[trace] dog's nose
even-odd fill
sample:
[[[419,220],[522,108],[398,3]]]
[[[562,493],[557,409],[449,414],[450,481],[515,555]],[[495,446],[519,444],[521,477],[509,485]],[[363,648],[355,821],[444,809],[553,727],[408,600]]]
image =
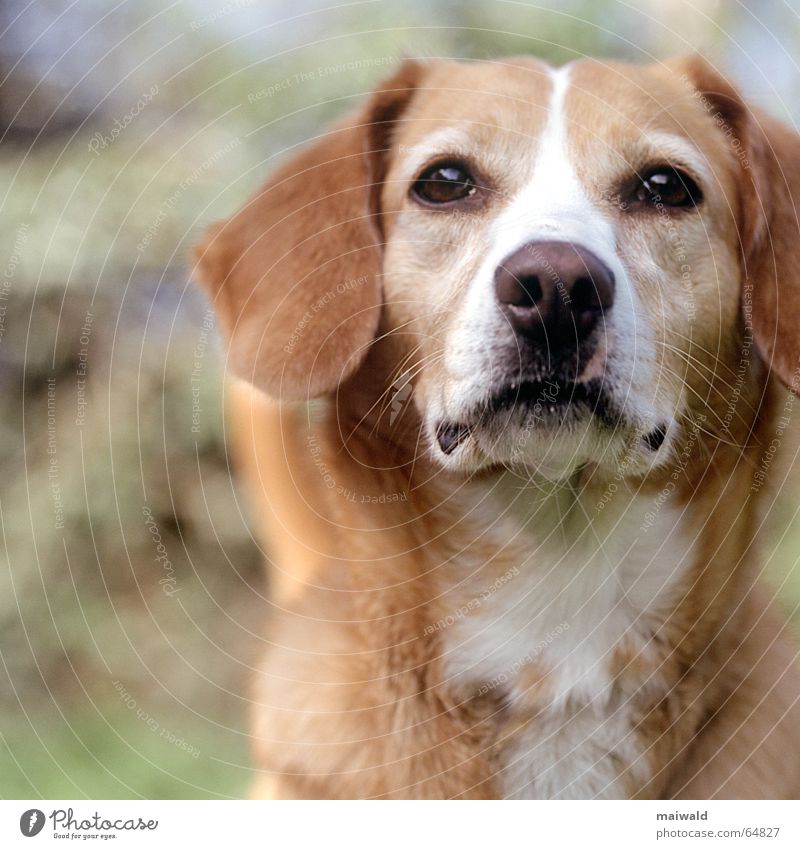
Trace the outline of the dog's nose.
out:
[[[615,282],[613,273],[594,253],[572,242],[538,241],[528,243],[504,260],[495,272],[495,292],[502,309],[516,332],[538,346],[546,346],[551,352],[574,346],[587,338],[605,312],[613,306]]]

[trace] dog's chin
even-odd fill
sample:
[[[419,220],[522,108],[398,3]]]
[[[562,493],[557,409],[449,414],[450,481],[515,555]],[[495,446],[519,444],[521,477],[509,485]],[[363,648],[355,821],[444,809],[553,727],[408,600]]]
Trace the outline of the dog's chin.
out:
[[[579,412],[570,408],[548,410],[546,417],[521,408],[514,408],[482,419],[468,427],[461,424],[444,422],[437,428],[437,445],[440,462],[447,468],[468,472],[497,467],[534,473],[549,480],[559,480],[571,476],[577,468],[585,465],[593,451],[597,449],[601,434],[591,414]]]
[[[487,400],[456,416],[433,423],[434,452],[445,468],[470,473],[494,467],[502,467],[554,481],[570,478],[580,468],[591,464],[618,468],[624,454],[627,458],[626,463],[630,471],[644,471],[657,459],[667,435],[667,426],[645,428],[614,403],[601,386],[531,382],[520,385],[510,384],[493,393]]]

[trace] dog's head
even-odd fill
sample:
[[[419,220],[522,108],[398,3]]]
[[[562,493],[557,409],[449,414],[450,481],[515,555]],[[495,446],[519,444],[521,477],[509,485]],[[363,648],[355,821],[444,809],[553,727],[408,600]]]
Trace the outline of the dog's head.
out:
[[[518,464],[557,478],[586,463],[614,463],[638,473],[665,459],[692,422],[724,439],[752,417],[751,387],[767,367],[792,389],[800,386],[800,282],[800,231],[794,200],[800,197],[800,138],[744,101],[730,85],[699,58],[644,68],[585,60],[556,71],[534,60],[473,64],[406,62],[355,114],[289,159],[239,212],[213,229],[197,252],[201,279],[211,294],[230,340],[230,361],[238,373],[278,399],[303,399],[355,387],[392,428],[400,417],[390,394],[410,392],[423,444],[447,467],[465,469]]]

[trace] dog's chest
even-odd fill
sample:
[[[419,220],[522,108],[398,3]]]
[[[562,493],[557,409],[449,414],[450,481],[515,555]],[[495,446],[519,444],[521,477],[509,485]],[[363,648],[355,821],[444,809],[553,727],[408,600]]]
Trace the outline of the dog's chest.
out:
[[[520,520],[510,510],[471,550],[484,556],[495,543],[494,555],[488,563],[467,553],[459,565],[467,574],[459,588],[446,595],[452,610],[437,623],[443,639],[445,676],[461,699],[489,698],[498,704],[510,732],[500,752],[504,796],[560,797],[618,796],[627,794],[618,765],[644,761],[634,730],[632,691],[645,700],[667,685],[661,677],[654,638],[677,599],[691,556],[691,540],[682,532],[679,511],[668,505],[662,506],[655,521],[644,522],[645,504],[633,502],[625,510],[596,511],[589,522],[560,521],[559,504],[554,518],[545,511]],[[642,678],[631,686],[631,668]]]

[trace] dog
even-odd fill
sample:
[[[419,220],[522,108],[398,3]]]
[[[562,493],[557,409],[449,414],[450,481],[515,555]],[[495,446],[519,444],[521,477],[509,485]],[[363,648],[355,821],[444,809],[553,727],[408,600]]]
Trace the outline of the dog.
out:
[[[788,435],[800,374],[800,137],[746,101],[707,61],[694,55],[647,67],[584,59],[555,70],[534,57],[471,63],[405,60],[353,113],[290,156],[236,214],[212,227],[196,250],[196,273],[218,312],[231,373],[228,394],[233,448],[271,563],[266,646],[252,694],[252,740],[258,776],[252,795],[267,798],[798,798],[800,790],[800,680],[793,641],[764,587],[756,534],[771,504],[768,482],[786,476],[773,454]]]

